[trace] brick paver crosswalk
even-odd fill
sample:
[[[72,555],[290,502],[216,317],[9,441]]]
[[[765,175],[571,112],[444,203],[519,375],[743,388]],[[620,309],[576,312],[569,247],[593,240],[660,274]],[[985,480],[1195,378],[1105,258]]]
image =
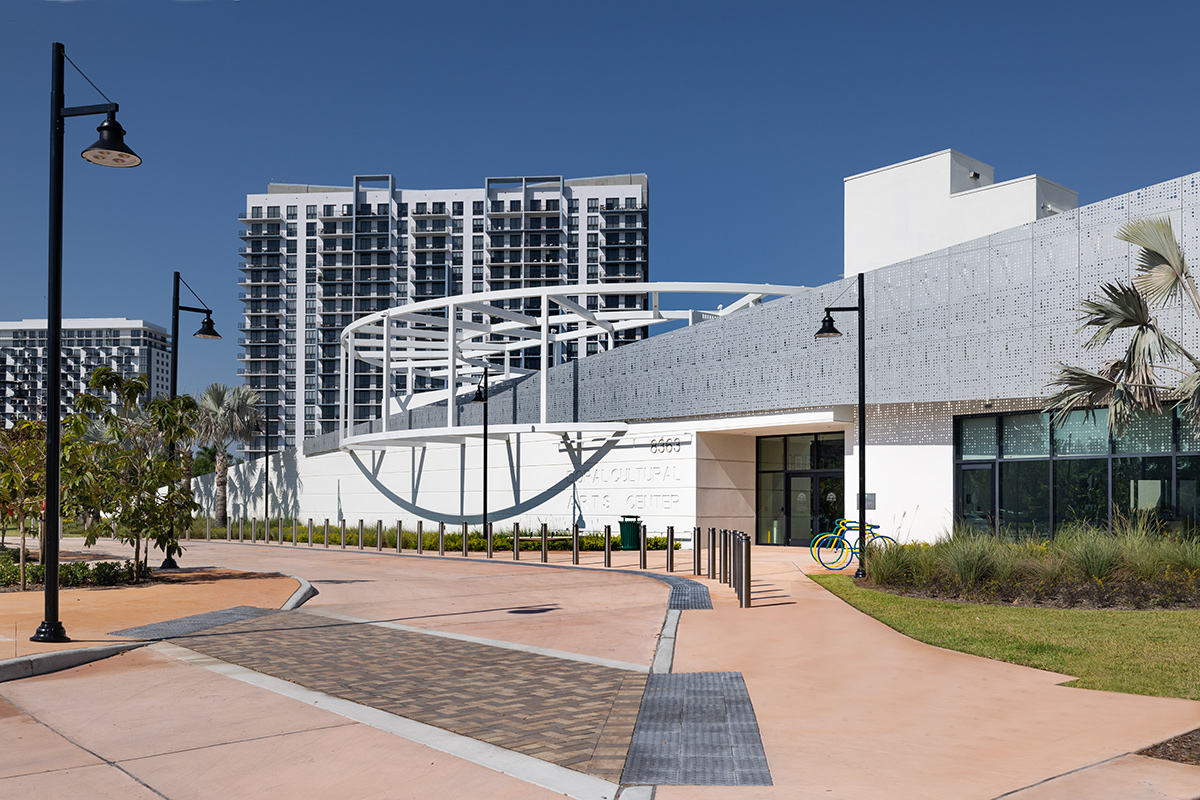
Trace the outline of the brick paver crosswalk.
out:
[[[297,610],[233,623],[175,640],[179,644],[214,657],[311,688],[615,782],[619,782],[647,678],[641,673],[370,624],[338,621]]]

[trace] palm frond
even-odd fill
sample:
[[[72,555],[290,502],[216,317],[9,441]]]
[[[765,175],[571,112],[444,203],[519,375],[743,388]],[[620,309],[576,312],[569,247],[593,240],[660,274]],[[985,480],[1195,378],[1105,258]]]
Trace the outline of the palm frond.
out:
[[[1043,410],[1052,414],[1052,425],[1062,425],[1073,411],[1094,412],[1097,408],[1108,407],[1108,427],[1115,434],[1120,434],[1143,411],[1161,411],[1161,388],[1149,387],[1151,395],[1149,402],[1140,392],[1148,388],[1125,379],[1126,365],[1121,360],[1107,362],[1101,372],[1093,372],[1083,368],[1060,364],[1056,374],[1049,385],[1058,389],[1046,402]]]
[[[1102,284],[1101,291],[1105,297],[1101,299],[1088,299],[1080,302],[1081,322],[1078,333],[1089,327],[1099,328],[1084,345],[1087,350],[1104,345],[1118,329],[1133,327],[1141,327],[1151,324],[1150,308],[1136,287],[1118,282]]]
[[[1173,301],[1182,293],[1188,295],[1194,306],[1200,301],[1182,249],[1173,233],[1170,217],[1134,220],[1122,227],[1116,237],[1140,248],[1137,258],[1138,276],[1134,278],[1134,283],[1151,305],[1160,306]]]

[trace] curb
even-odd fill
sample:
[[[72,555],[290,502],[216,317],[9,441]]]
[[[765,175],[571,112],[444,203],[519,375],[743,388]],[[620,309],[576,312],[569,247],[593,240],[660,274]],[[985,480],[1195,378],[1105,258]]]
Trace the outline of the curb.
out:
[[[118,654],[122,652],[144,646],[151,642],[129,642],[117,644],[95,647],[36,654],[0,661],[0,683],[69,669]]]
[[[281,606],[281,610],[293,610],[298,608],[310,599],[320,593],[309,581],[299,576],[289,575],[292,578],[298,581],[300,585],[290,598]]]

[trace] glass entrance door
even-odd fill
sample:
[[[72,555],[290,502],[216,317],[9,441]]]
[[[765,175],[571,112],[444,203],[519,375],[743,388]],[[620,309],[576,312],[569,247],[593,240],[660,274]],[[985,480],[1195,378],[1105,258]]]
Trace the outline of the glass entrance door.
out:
[[[789,522],[788,545],[807,546],[812,539],[816,514],[815,478],[809,476],[792,475],[788,477]]]
[[[788,544],[794,546],[808,546],[814,537],[825,532],[835,532],[836,520],[842,517],[844,509],[844,477],[839,474],[792,474],[788,476]]]
[[[818,513],[817,517],[818,527],[814,535],[836,531],[836,521],[841,518],[845,512],[844,477],[840,474],[819,477],[818,482],[819,489],[818,496]]]

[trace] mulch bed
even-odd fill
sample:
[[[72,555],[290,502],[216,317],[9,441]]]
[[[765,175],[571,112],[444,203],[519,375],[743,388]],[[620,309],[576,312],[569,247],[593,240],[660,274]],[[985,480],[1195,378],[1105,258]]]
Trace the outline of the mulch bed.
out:
[[[1126,597],[1122,598],[1119,588],[1114,585],[1110,591],[1098,592],[1087,586],[1078,587],[1068,586],[1065,591],[1058,591],[1034,598],[1023,596],[998,597],[994,594],[984,596],[978,591],[952,591],[942,587],[902,587],[878,584],[867,578],[852,579],[860,588],[921,599],[963,603],[1057,609],[1069,609],[1142,610],[1155,608],[1174,609],[1200,609],[1200,597],[1193,596],[1163,604],[1156,603],[1153,597],[1144,597],[1133,603]]]
[[[1200,729],[1196,729],[1138,752],[1139,755],[1163,759],[1200,767]]]

